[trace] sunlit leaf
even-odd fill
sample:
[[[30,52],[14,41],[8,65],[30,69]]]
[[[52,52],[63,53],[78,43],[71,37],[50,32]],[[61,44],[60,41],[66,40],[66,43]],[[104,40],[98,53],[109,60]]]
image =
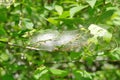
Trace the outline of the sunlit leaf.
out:
[[[24,29],[33,29],[34,24],[32,22],[30,19],[25,18],[23,19],[22,20],[20,23],[21,28]]]
[[[58,21],[52,18],[48,18],[47,20],[51,23],[55,25],[59,24],[58,23]]]
[[[120,26],[120,11],[116,11],[112,16],[111,18],[113,22],[113,24],[118,25],[116,26]]]
[[[62,15],[63,11],[63,10],[62,6],[56,5],[55,6],[55,10],[59,13],[57,14]]]
[[[48,71],[45,66],[42,66],[38,68],[37,69],[34,74],[34,78],[38,80],[45,76],[45,74],[46,76]]]
[[[90,75],[91,74],[85,71],[76,70],[78,71],[74,71],[74,75],[76,80],[92,80],[92,76]]]
[[[70,9],[70,16],[71,18],[78,12],[87,7],[88,6],[77,6]]]
[[[106,32],[106,33],[103,37],[104,40],[108,42],[110,42],[111,38],[112,38],[112,34],[108,32]]]
[[[114,49],[110,52],[109,57],[113,60],[120,60],[120,48],[119,47]]]
[[[59,18],[65,18],[69,16],[69,14],[70,16],[69,11],[64,11],[62,15],[59,16]]]
[[[94,7],[97,0],[86,0],[87,3],[93,8]]]
[[[49,69],[52,74],[60,76],[66,76],[67,75],[67,71],[58,69],[51,68]]]
[[[92,24],[87,28],[90,30],[90,34],[94,35],[96,37],[104,37],[102,38],[108,42],[111,40],[112,36],[111,32],[110,34],[106,29],[100,27],[100,26],[93,24]]]
[[[98,44],[98,40],[96,36],[93,37],[88,39],[88,43],[92,43],[90,42],[97,44]]]
[[[7,61],[9,59],[9,55],[5,53],[4,53],[0,55],[0,62],[2,60],[3,61]]]

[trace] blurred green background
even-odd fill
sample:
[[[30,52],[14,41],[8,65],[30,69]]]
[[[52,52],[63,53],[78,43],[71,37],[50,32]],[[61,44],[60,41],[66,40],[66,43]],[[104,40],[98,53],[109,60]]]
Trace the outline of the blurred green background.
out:
[[[0,0],[0,80],[116,80],[120,79],[120,23],[120,0]],[[46,51],[37,50],[32,48],[27,48],[31,45],[28,44],[31,37],[33,35],[37,32],[46,30],[47,29],[56,30],[60,31],[67,30],[77,30],[81,29],[86,32],[87,31],[86,35],[88,36],[87,45],[83,46],[79,52],[62,50],[58,50],[50,52]],[[98,25],[108,32],[103,36],[99,37],[98,34],[91,35],[91,31],[96,31],[93,28],[90,32],[88,28],[92,23]],[[102,30],[99,34],[103,34]]]

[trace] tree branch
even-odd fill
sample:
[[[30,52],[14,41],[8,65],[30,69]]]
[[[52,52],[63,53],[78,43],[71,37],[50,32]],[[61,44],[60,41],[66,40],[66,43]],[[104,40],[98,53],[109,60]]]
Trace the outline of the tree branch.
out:
[[[18,47],[26,49],[35,50],[40,50],[40,49],[32,47],[26,46],[22,46],[15,44],[5,41],[0,41],[0,43],[6,44],[6,45]]]

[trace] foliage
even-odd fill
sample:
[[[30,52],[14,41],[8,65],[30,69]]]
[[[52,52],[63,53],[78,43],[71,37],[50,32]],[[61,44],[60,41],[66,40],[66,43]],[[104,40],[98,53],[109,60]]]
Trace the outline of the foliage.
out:
[[[6,0],[6,2],[2,2],[3,0],[0,2],[0,80],[118,80],[120,77],[120,43],[119,39],[120,35],[120,27],[119,29],[120,23],[120,0],[12,0]],[[62,41],[64,38],[60,32],[73,31],[78,29],[80,36],[86,39],[81,42],[81,38],[77,40],[83,44],[78,44],[81,48],[77,51],[73,49],[69,50],[73,47],[68,46],[66,47],[62,45],[58,46],[56,45],[57,49],[51,51],[45,50],[39,50],[39,47],[35,47],[34,42],[33,44],[29,41],[35,37],[33,36],[39,33],[45,33],[45,31],[49,32],[55,32],[61,35],[60,37]],[[84,47],[80,45],[85,44]]]

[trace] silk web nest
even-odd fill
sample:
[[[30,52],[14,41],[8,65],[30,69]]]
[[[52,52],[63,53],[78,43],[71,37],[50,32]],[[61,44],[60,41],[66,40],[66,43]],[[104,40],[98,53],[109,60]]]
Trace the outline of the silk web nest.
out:
[[[86,38],[86,37],[82,35],[85,35],[78,30],[73,30],[67,31],[69,30],[63,31],[52,30],[48,29],[50,30],[43,30],[39,32],[34,35],[33,36],[31,40],[30,39],[30,44],[32,44],[32,47],[36,48],[40,50],[51,51],[57,50],[68,51],[74,51],[72,50],[76,51],[79,51],[84,44],[85,46]]]

